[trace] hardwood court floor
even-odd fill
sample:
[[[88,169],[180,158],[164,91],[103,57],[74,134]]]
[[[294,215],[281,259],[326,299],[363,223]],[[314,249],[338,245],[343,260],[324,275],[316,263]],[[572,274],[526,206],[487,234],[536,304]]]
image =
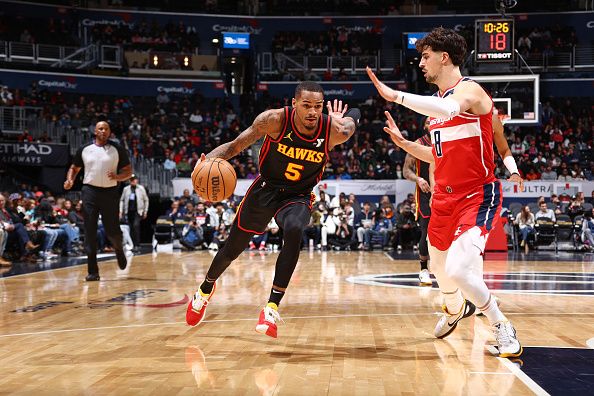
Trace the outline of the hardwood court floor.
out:
[[[535,391],[522,381],[522,374],[509,360],[493,357],[484,347],[493,341],[486,318],[474,317],[464,320],[447,340],[435,340],[432,335],[439,308],[439,292],[430,288],[383,287],[346,281],[348,277],[374,274],[415,273],[419,269],[416,261],[395,261],[383,253],[304,252],[280,311],[287,324],[280,326],[278,340],[254,333],[257,317],[268,296],[277,254],[244,253],[223,275],[204,322],[197,328],[189,328],[184,321],[187,300],[203,277],[212,257],[208,252],[189,253],[160,253],[134,257],[125,274],[118,273],[114,260],[100,264],[102,282],[84,283],[86,265],[0,279],[0,393],[46,394],[243,395],[321,395],[503,394],[526,395]],[[590,303],[594,297],[497,293],[524,346],[585,347],[588,339],[594,338],[594,309]],[[579,262],[486,261],[486,272],[557,272],[594,273],[594,263],[586,260]],[[501,285],[514,285],[514,280],[497,279]],[[560,288],[545,282],[544,290]]]

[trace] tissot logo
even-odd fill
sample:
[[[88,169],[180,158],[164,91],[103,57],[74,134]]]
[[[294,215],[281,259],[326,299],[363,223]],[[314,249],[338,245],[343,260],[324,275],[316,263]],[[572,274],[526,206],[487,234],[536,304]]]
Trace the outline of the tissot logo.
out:
[[[589,21],[586,23],[586,27],[589,28],[594,28],[594,21]]]
[[[594,273],[554,272],[493,272],[484,274],[485,283],[491,291],[500,293],[533,294],[594,296]],[[407,288],[423,287],[419,283],[418,273],[399,273],[395,274],[385,274],[354,276],[347,278],[348,282],[368,285]],[[433,289],[438,288],[437,282],[433,282]]]

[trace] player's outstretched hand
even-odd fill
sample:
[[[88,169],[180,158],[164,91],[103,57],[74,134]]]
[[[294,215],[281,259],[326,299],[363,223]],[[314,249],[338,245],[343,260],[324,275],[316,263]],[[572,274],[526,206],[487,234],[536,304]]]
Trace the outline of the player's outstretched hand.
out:
[[[370,67],[366,67],[366,72],[381,96],[386,100],[391,102],[395,102],[398,96],[398,94],[396,90],[390,88],[379,80]]]
[[[524,179],[519,175],[515,173],[513,174],[512,174],[508,180],[508,181],[513,182],[519,185],[520,192],[523,192],[524,190]]]
[[[328,101],[327,104],[328,114],[333,117],[336,118],[343,118],[343,117],[346,112],[348,108],[348,104],[344,104],[344,107],[341,99],[340,101],[334,98],[334,102]]]
[[[400,131],[391,115],[388,111],[384,111],[387,118],[388,123],[388,127],[383,128],[385,132],[389,134],[393,142],[401,148],[406,140]]]

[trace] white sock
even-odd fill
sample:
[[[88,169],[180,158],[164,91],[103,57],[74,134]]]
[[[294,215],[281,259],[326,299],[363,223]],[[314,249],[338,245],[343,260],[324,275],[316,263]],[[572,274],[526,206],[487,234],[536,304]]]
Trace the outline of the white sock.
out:
[[[500,310],[497,303],[495,298],[491,295],[489,295],[489,300],[484,306],[479,308],[488,319],[491,325],[495,323],[508,320],[505,316]]]
[[[459,289],[454,290],[456,291],[450,292],[442,292],[444,298],[444,302],[446,306],[449,313],[453,315],[459,313],[461,309],[464,302],[464,297],[463,299],[462,294]]]

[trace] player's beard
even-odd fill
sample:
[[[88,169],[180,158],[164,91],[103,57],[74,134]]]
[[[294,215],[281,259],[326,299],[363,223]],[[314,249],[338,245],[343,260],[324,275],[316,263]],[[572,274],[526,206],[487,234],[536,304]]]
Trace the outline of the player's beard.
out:
[[[425,78],[426,78],[426,82],[429,83],[434,84],[437,79],[437,75],[433,75],[427,74]]]

